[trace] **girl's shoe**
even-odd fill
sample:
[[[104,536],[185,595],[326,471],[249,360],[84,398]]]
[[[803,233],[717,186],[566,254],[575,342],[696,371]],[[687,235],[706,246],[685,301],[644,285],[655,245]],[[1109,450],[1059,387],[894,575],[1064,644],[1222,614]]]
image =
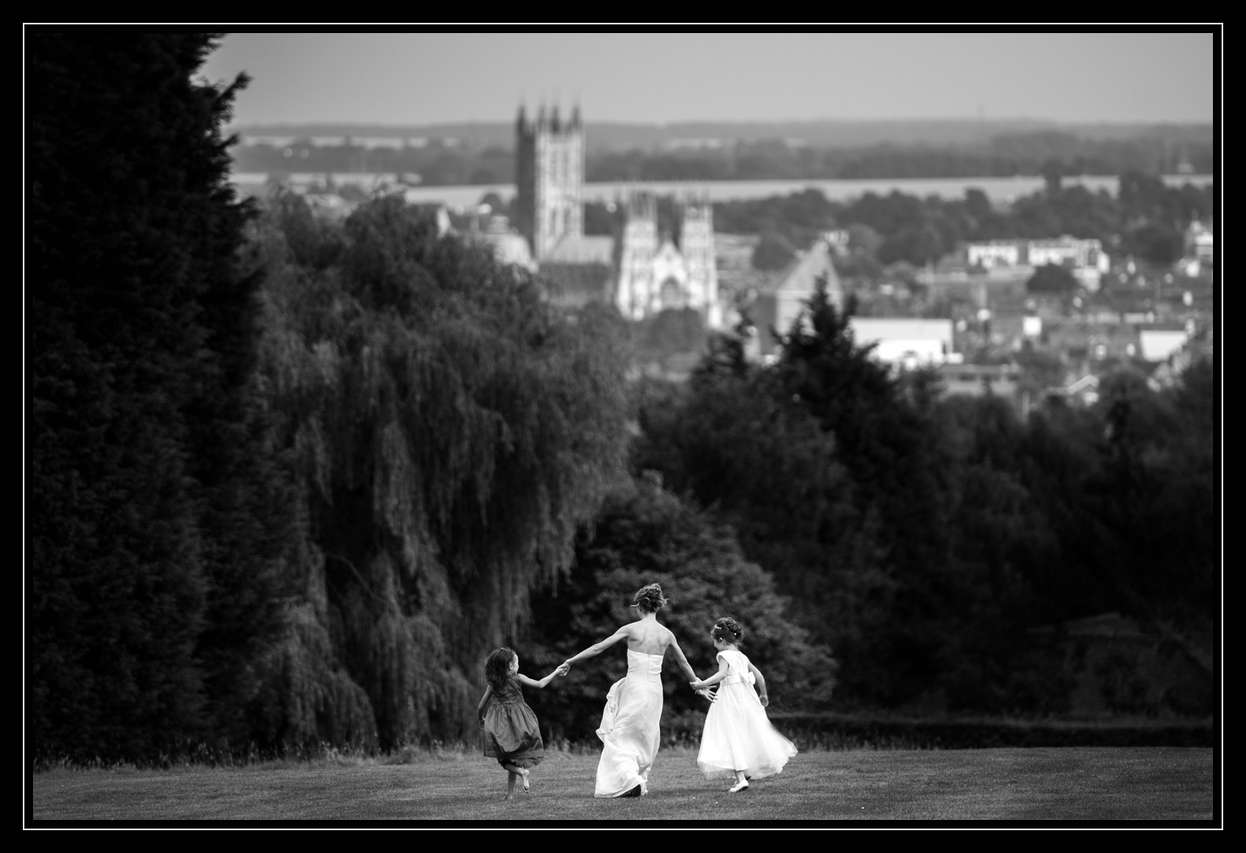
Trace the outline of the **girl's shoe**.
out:
[[[729,789],[729,793],[735,793],[746,789],[749,787],[749,783],[747,779],[742,779]]]
[[[522,788],[525,793],[529,793],[529,770],[523,769],[521,776],[522,784]]]

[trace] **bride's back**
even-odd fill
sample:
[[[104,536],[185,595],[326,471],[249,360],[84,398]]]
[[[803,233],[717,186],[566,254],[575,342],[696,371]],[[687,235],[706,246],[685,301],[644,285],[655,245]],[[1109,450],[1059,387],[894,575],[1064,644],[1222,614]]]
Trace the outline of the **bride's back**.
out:
[[[627,643],[629,650],[641,653],[656,655],[664,655],[673,635],[668,629],[653,620],[642,619],[631,623]]]

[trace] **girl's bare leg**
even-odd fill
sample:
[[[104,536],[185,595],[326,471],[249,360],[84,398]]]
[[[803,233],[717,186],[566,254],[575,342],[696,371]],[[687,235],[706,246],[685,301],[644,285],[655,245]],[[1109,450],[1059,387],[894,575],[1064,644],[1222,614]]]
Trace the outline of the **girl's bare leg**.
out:
[[[529,771],[526,769],[510,763],[503,765],[513,776],[518,776],[522,781],[522,787],[525,792],[529,792]]]
[[[507,793],[505,799],[509,800],[512,798],[516,782],[517,774],[508,770],[508,782]]]

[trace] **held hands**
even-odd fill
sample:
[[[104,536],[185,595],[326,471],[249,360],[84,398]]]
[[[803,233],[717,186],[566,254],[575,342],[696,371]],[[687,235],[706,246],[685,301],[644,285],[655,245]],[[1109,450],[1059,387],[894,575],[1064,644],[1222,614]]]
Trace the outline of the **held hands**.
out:
[[[565,676],[569,673],[571,666],[568,662],[564,662],[559,665],[555,671],[555,675],[560,677]]]
[[[716,694],[707,688],[705,680],[693,680],[688,683],[698,695],[700,695],[712,703],[716,700]]]

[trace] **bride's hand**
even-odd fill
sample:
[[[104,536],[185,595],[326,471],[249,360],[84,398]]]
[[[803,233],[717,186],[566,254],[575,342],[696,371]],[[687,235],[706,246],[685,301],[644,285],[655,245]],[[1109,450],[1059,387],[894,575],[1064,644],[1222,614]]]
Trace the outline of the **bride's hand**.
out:
[[[716,694],[707,688],[697,689],[696,693],[702,696],[712,703],[716,700]]]

